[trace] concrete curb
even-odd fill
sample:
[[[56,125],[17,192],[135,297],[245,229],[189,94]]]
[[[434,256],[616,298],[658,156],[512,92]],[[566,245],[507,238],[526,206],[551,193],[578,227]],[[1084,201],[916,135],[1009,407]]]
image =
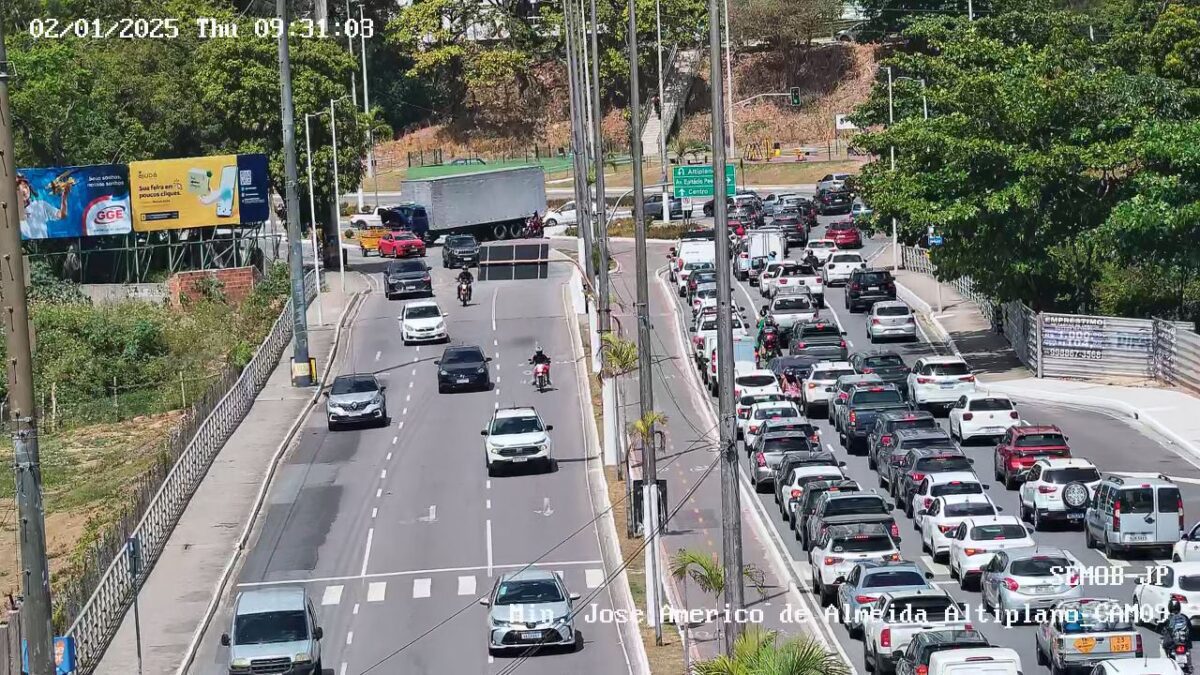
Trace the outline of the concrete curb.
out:
[[[606,488],[602,489],[599,485],[607,486],[607,478],[603,472],[603,463],[599,460],[603,455],[595,420],[591,413],[591,397],[590,382],[584,361],[578,324],[577,314],[571,314],[572,304],[568,285],[563,298],[576,367],[580,398],[580,412],[584,426],[587,455],[597,458],[589,461],[585,473],[594,514],[600,517],[601,525],[597,529],[597,536],[605,562],[605,568],[622,570],[608,586],[611,602],[614,591],[627,611],[636,609],[620,549],[615,521],[612,515],[613,507]],[[623,621],[619,623],[619,634],[631,675],[652,675],[647,653],[636,622]],[[600,481],[592,481],[592,473],[597,470],[597,461],[599,465]],[[577,268],[573,273],[573,277],[580,275]],[[601,511],[597,512],[596,506],[601,506]],[[632,651],[633,660],[629,660]]]
[[[319,383],[309,401],[293,422],[273,455],[244,529],[233,552],[213,590],[212,598],[175,674],[184,675],[192,664],[204,634],[208,629],[234,570],[240,561],[280,462],[319,398],[331,373],[347,318],[356,311],[367,291],[359,291],[350,300],[338,318],[333,342],[327,354],[326,361]]]

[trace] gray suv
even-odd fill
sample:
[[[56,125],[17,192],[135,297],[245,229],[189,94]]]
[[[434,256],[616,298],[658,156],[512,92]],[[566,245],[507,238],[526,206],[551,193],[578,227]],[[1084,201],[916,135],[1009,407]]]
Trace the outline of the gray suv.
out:
[[[1124,478],[1117,476],[1105,476],[1096,489],[1085,513],[1085,537],[1088,548],[1103,548],[1105,555],[1112,559],[1117,553],[1127,553],[1133,550],[1157,549],[1169,555],[1174,544],[1181,539],[1184,529],[1183,502],[1179,488],[1162,474],[1154,478]]]
[[[229,675],[243,675],[265,673],[285,673],[291,675],[319,675],[322,671],[321,650],[322,628],[318,626],[313,606],[303,587],[277,587],[240,592],[236,598],[231,630],[220,637],[221,644],[229,648]]]
[[[325,392],[328,429],[332,431],[344,425],[367,423],[373,423],[380,426],[387,426],[389,420],[384,392],[386,385],[381,384],[374,375],[368,373],[340,375],[336,378],[329,390]]]

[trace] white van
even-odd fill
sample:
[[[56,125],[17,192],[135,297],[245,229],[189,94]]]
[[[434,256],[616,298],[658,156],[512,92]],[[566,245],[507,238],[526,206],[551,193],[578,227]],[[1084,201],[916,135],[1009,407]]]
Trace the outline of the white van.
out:
[[[1014,650],[1007,648],[971,648],[937,651],[930,655],[928,675],[1020,675],[1022,671],[1020,655]]]
[[[670,274],[670,280],[677,283],[679,273],[687,263],[700,262],[712,262],[715,267],[716,259],[715,243],[711,240],[684,240],[677,245],[675,256],[671,261]]]

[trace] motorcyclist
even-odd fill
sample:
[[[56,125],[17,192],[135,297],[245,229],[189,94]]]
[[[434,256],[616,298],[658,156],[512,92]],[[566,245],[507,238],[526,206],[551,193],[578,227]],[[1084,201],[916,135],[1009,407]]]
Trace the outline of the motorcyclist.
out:
[[[804,262],[815,270],[819,266],[819,262],[817,258],[812,250],[808,250]]]
[[[1175,647],[1182,644],[1190,653],[1192,646],[1190,619],[1181,612],[1181,602],[1173,597],[1168,603],[1167,607],[1168,615],[1162,625],[1161,629],[1163,649],[1165,654],[1170,655],[1174,653]]]
[[[540,364],[546,365],[547,380],[548,384],[550,380],[550,370],[549,368],[551,361],[550,357],[544,353],[541,347],[537,346],[533,355],[528,362],[536,366]]]
[[[463,265],[459,274],[456,279],[461,284],[467,284],[466,292],[469,300],[472,290],[472,286],[474,278],[470,271],[469,265]]]
[[[535,210],[529,219],[528,218],[527,225],[533,236],[540,237],[543,230],[543,222],[538,212]]]
[[[768,308],[765,306],[760,308],[759,319],[757,323],[756,330],[760,335],[768,324],[773,324],[775,319],[768,313]]]

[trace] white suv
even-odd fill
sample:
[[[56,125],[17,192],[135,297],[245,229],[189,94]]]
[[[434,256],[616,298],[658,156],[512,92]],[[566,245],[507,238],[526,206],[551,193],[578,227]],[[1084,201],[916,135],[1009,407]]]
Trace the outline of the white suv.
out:
[[[959,400],[963,395],[976,393],[975,377],[963,359],[949,356],[923,357],[916,362],[907,378],[908,400],[919,408],[936,406],[948,408]]]
[[[960,588],[966,590],[968,586],[980,580],[983,568],[997,551],[1018,548],[1027,548],[1037,546],[1028,528],[1013,516],[999,515],[969,518],[961,523],[950,539],[949,564],[951,576],[959,579]]]
[[[838,251],[830,256],[822,270],[823,279],[825,286],[832,286],[839,283],[843,284],[847,282],[853,270],[867,268],[867,263],[861,254],[853,252]]]
[[[829,606],[836,596],[837,588],[859,562],[882,562],[899,561],[901,557],[887,526],[878,523],[861,524],[832,525],[820,532],[809,552],[814,594],[818,594],[822,606]]]
[[[814,364],[806,376],[801,386],[800,405],[806,417],[813,417],[813,409],[822,406],[828,406],[839,377],[855,375],[856,371],[850,363],[845,361],[824,361]]]
[[[1021,519],[1032,523],[1035,530],[1040,530],[1047,521],[1054,520],[1061,521],[1074,525],[1083,523],[1087,504],[1100,482],[1101,476],[1097,467],[1088,460],[1081,458],[1044,458],[1036,461],[1027,474],[1027,478],[1020,486],[1018,493]]]
[[[977,437],[999,438],[1003,436],[1009,427],[1020,424],[1020,416],[1011,400],[1005,396],[976,392],[960,396],[948,413],[949,430],[951,437],[964,444]]]
[[[541,464],[547,472],[554,472],[556,465],[553,456],[553,444],[548,432],[553,430],[553,426],[544,424],[535,409],[530,407],[496,409],[488,427],[480,432],[485,439],[485,461],[489,478],[495,475],[502,464],[511,467],[537,462]]]

